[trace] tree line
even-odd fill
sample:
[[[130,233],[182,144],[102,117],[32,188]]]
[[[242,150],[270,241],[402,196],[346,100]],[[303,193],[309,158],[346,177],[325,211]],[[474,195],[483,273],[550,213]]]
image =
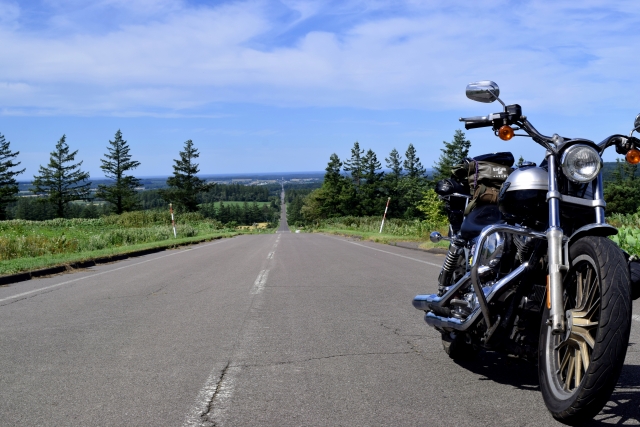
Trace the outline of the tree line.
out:
[[[32,197],[18,197],[18,184],[16,177],[25,171],[16,160],[20,152],[11,150],[9,141],[0,133],[0,219],[15,218],[40,220],[61,217],[96,217],[111,213],[120,214],[128,211],[164,207],[171,202],[177,212],[195,212],[201,210],[204,216],[221,220],[226,223],[250,224],[254,222],[264,222],[265,218],[272,220],[279,211],[279,188],[249,187],[238,184],[220,185],[209,183],[198,177],[199,167],[196,161],[200,154],[191,140],[185,141],[183,150],[179,152],[179,159],[174,159],[173,174],[167,180],[167,188],[148,192],[139,192],[140,180],[131,174],[141,163],[132,159],[127,141],[123,139],[122,132],[118,130],[113,141],[110,139],[100,167],[111,184],[99,184],[94,197],[91,193],[90,174],[81,169],[83,161],[75,162],[78,150],[72,151],[67,143],[65,134],[58,140],[46,166],[41,166],[31,182]],[[214,202],[234,200],[250,202],[274,202],[259,208],[256,203],[230,206],[213,206]],[[71,203],[78,201],[94,201],[98,199],[107,203],[96,205],[92,203],[83,204]]]
[[[412,143],[408,145],[403,157],[395,147],[384,160],[388,171],[382,171],[382,164],[373,150],[361,148],[359,142],[355,142],[348,158],[342,161],[336,153],[331,154],[327,165],[322,187],[305,195],[296,195],[287,206],[288,221],[292,224],[317,221],[323,219],[345,216],[379,216],[384,212],[387,201],[389,202],[388,217],[408,219],[423,219],[425,214],[420,205],[429,189],[433,187],[435,181],[450,176],[451,166],[462,161],[468,154],[471,143],[462,131],[457,130],[451,142],[444,142],[441,156],[435,164],[432,177],[427,176],[426,169],[422,164]]]

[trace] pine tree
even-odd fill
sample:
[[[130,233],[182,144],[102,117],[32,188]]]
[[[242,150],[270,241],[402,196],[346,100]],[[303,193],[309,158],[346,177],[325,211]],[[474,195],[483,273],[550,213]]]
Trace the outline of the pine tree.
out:
[[[407,219],[417,218],[424,215],[416,208],[422,199],[427,187],[427,182],[426,171],[421,163],[414,146],[410,144],[405,154],[405,160],[403,163],[405,173],[399,181],[398,186],[398,192],[401,196],[401,200],[399,200],[399,209],[403,217]]]
[[[325,218],[338,216],[348,214],[342,210],[342,201],[344,187],[351,187],[341,172],[342,163],[337,155],[334,152],[330,157],[330,159],[325,170],[326,171],[322,187],[323,193],[326,197],[325,202],[322,206],[322,211],[317,214],[320,217]]]
[[[55,207],[56,217],[64,217],[64,212],[65,208],[69,202],[88,198],[90,191],[91,182],[87,182],[90,176],[88,172],[81,171],[80,168],[83,162],[68,165],[66,164],[74,162],[78,150],[69,154],[69,147],[66,143],[66,137],[64,134],[56,145],[55,150],[50,153],[50,161],[47,167],[40,166],[39,170],[40,174],[35,176],[32,182],[32,187],[31,191],[38,195],[46,195],[48,201]]]
[[[359,142],[356,141],[351,151],[351,159],[344,161],[344,169],[346,172],[350,172],[351,179],[353,184],[356,189],[359,189],[361,183],[363,166],[362,161],[362,156],[364,153],[364,149],[360,149]]]
[[[324,176],[324,183],[331,187],[335,187],[341,182],[342,178],[341,171],[342,163],[336,153],[333,153],[330,157],[329,163],[325,169],[326,172]]]
[[[402,174],[403,170],[402,165],[402,158],[399,154],[397,150],[393,148],[388,158],[385,158],[387,168],[388,168],[392,171],[385,176],[392,177],[398,180]]]
[[[14,162],[14,160],[19,154],[19,152],[12,152],[10,149],[10,142],[5,140],[4,136],[0,133],[0,220],[7,219],[6,214],[6,210],[7,204],[16,200],[16,195],[18,192],[18,184],[15,177],[25,171],[25,169],[19,170],[11,170],[20,164],[20,162]]]
[[[137,161],[131,160],[130,149],[126,141],[122,139],[122,134],[120,130],[117,130],[114,141],[109,140],[108,153],[104,155],[105,159],[101,159],[102,164],[101,169],[103,170],[106,177],[114,181],[113,185],[99,185],[96,196],[101,198],[111,203],[116,214],[120,214],[126,211],[131,211],[139,208],[140,204],[136,194],[135,187],[140,185],[140,180],[132,176],[124,175],[128,171],[136,168],[141,164]]]
[[[398,217],[401,210],[402,201],[401,199],[402,195],[399,191],[399,184],[403,174],[403,161],[401,156],[395,148],[393,148],[389,155],[389,157],[385,159],[387,168],[391,170],[384,175],[384,186],[387,196],[391,198],[389,204],[388,217]]]
[[[465,138],[465,134],[460,130],[456,130],[452,142],[443,141],[445,148],[441,149],[442,154],[440,156],[438,161],[434,165],[434,181],[438,181],[442,179],[450,178],[451,174],[451,170],[453,166],[462,162],[468,155],[471,144],[471,142]]]
[[[376,155],[370,148],[362,159],[362,171],[363,183],[361,187],[361,204],[360,208],[361,214],[368,216],[379,214],[385,202],[384,198],[381,192],[383,172],[378,172],[381,168],[381,164],[377,159]]]
[[[195,212],[198,208],[198,203],[197,198],[198,194],[208,190],[211,186],[195,175],[199,172],[198,165],[193,161],[199,157],[198,151],[194,146],[192,140],[187,140],[184,144],[184,151],[179,151],[180,159],[174,159],[175,162],[173,176],[167,179],[167,184],[169,188],[161,191],[161,195],[164,200],[170,203],[175,203],[177,209],[189,212]]]
[[[410,143],[405,154],[405,160],[403,164],[406,174],[410,178],[424,178],[426,171],[417,155],[415,147]]]

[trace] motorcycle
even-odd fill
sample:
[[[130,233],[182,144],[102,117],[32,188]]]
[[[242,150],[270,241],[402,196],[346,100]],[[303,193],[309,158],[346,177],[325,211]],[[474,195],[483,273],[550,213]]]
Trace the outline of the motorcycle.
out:
[[[460,118],[467,130],[489,126],[505,142],[517,136],[529,137],[545,149],[545,160],[539,165],[527,162],[512,170],[504,158],[511,153],[498,153],[469,160],[470,169],[478,173],[478,161],[489,161],[491,165],[502,165],[509,171],[497,194],[497,203],[478,204],[473,210],[461,210],[476,198],[464,190],[467,185],[454,177],[436,190],[445,201],[450,221],[448,237],[436,232],[430,233],[432,242],[447,240],[450,245],[438,279],[438,294],[415,296],[413,306],[425,312],[424,321],[442,334],[443,348],[452,359],[472,359],[483,349],[502,352],[537,363],[541,391],[547,408],[556,419],[567,424],[580,424],[597,415],[607,402],[617,383],[626,355],[632,320],[632,300],[640,297],[639,264],[607,237],[618,233],[616,228],[606,223],[602,172],[602,153],[612,146],[632,164],[640,164],[640,140],[632,135],[640,129],[640,114],[636,117],[633,131],[627,136],[615,134],[598,143],[580,138],[565,138],[558,135],[546,136],[538,132],[523,113],[520,104],[506,105],[499,97],[499,86],[491,81],[481,81],[467,85],[466,94],[470,100],[487,103],[499,101],[504,111],[481,117]]]

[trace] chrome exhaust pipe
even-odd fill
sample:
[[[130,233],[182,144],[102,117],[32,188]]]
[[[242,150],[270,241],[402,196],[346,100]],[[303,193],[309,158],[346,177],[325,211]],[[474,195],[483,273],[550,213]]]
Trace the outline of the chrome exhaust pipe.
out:
[[[429,304],[435,304],[441,307],[448,303],[458,290],[470,280],[470,272],[468,272],[455,284],[447,289],[444,295],[440,296],[436,294],[420,295],[415,296],[413,300],[413,306],[419,310],[430,310]]]
[[[460,319],[451,317],[442,317],[437,315],[430,311],[425,314],[425,322],[430,326],[440,329],[444,329],[449,328],[458,331],[466,331],[470,326],[474,324],[481,313],[481,308],[479,304],[474,309],[469,316],[464,319]],[[429,304],[435,304],[441,306],[448,301],[464,282],[470,278],[468,273],[455,285],[450,288],[445,295],[439,298],[436,294],[428,295],[418,295],[414,298],[413,303],[414,307],[421,310],[430,310]],[[487,302],[489,302],[502,291],[505,286],[525,272],[528,266],[528,262],[525,262],[492,286],[483,287],[482,289]]]

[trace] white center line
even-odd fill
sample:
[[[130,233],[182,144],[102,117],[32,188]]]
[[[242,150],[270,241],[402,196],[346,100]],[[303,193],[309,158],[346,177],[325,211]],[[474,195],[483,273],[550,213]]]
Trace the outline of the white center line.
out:
[[[273,251],[269,253],[267,257],[267,259],[272,259],[274,255],[274,252]]]
[[[393,255],[399,257],[415,261],[432,266],[439,267],[443,265],[428,262],[423,260],[418,259],[395,253],[379,249],[346,240],[329,236],[325,236],[337,240],[338,240],[355,245],[366,248],[372,250],[381,252]]]
[[[260,272],[254,283],[254,285],[251,291],[251,294],[259,294],[263,290],[266,283],[269,271],[270,270],[266,269]]]
[[[640,315],[634,315],[636,314],[632,315],[632,319],[636,321],[640,322]]]
[[[201,426],[203,423],[201,417],[207,413],[209,404],[218,388],[218,384],[221,379],[220,371],[214,368],[207,379],[204,386],[200,391],[193,406],[189,412],[183,424],[183,427],[190,427]]]
[[[78,278],[45,287],[36,289],[11,296],[0,299],[0,303],[9,300],[23,297],[35,293],[55,288],[82,280],[110,273],[128,268],[150,262],[160,259],[176,255],[185,253],[192,250],[196,250],[200,249],[223,242],[225,240],[220,240],[213,243],[184,250],[157,257],[125,266],[101,272]]]

